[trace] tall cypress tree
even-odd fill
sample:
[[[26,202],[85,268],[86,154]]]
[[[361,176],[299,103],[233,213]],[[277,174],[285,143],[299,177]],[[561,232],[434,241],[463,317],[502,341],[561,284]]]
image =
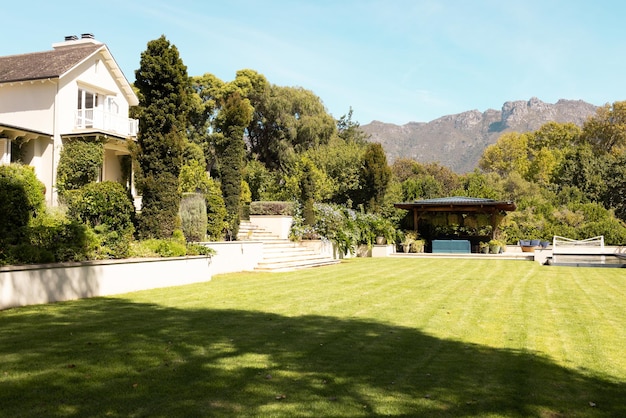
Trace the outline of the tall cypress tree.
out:
[[[362,183],[361,195],[358,203],[365,204],[369,212],[377,212],[380,208],[382,203],[388,186],[391,179],[391,170],[387,163],[386,155],[380,143],[370,143],[367,147],[363,159],[360,178]]]
[[[163,35],[161,37],[148,43],[146,51],[141,54],[140,67],[136,72],[135,86],[138,90],[139,102],[138,114],[139,118],[138,151],[136,157],[139,167],[137,186],[142,196],[142,210],[138,226],[140,237],[168,238],[179,225],[178,210],[180,199],[178,192],[178,177],[182,163],[183,150],[186,142],[187,115],[191,107],[191,80],[175,46],[171,45]]]
[[[245,153],[244,132],[246,127],[251,121],[253,109],[248,99],[242,98],[238,92],[234,92],[225,99],[215,121],[215,128],[220,138],[219,142],[216,146],[220,167],[222,191],[227,212],[228,229],[232,238],[236,237],[238,232],[240,219],[240,206],[241,184],[243,177],[243,170],[245,162]]]

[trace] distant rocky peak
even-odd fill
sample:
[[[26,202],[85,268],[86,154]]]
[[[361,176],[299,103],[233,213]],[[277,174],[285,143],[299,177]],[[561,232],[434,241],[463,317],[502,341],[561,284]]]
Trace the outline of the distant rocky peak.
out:
[[[597,107],[581,100],[571,100],[561,99],[555,104],[546,103],[533,96],[530,100],[509,101],[504,103],[501,110],[489,109],[483,112],[471,110],[457,114],[443,116],[429,122],[410,122],[402,126],[376,121],[360,127],[370,136],[370,141],[381,143],[387,155],[387,159],[391,163],[398,158],[411,158],[421,162],[437,162],[460,173],[470,172],[476,167],[485,148],[489,145],[495,143],[504,132],[525,132],[537,130],[544,124],[551,121],[562,123],[572,123],[582,126],[587,118],[596,113]]]
[[[533,96],[529,101],[509,101],[504,103],[502,107],[502,115],[501,117],[502,125],[508,127],[516,127],[521,124],[526,125],[535,125],[535,119],[539,119],[541,120],[536,122],[544,122],[553,118],[556,116],[556,105],[546,103]]]

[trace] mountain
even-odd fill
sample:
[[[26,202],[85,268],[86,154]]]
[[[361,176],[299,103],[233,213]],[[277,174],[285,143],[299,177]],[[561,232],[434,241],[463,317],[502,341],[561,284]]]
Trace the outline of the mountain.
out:
[[[544,124],[551,121],[562,123],[570,122],[582,126],[589,116],[594,115],[598,107],[580,100],[559,100],[556,104],[545,103],[534,97],[527,101],[515,101],[505,102],[500,111],[489,109],[483,112],[472,110],[453,115],[444,116],[429,122],[410,122],[404,125],[398,125],[376,121],[361,126],[362,130],[371,137],[368,141],[381,143],[387,155],[389,165],[399,158],[410,158],[423,163],[436,162],[448,167],[458,173],[463,173],[473,171],[486,147],[496,142],[504,132],[525,132],[537,130]]]

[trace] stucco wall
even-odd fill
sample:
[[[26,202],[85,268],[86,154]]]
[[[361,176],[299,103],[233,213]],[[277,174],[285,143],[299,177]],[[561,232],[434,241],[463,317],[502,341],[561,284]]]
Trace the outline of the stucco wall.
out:
[[[16,267],[4,267],[0,269],[0,309],[91,297],[112,295],[134,291],[181,285],[211,280],[210,267],[210,259],[206,257],[181,257],[183,258],[122,260],[81,263],[69,263]]]
[[[217,254],[212,257],[189,257],[96,261],[92,262],[0,267],[0,309],[91,297],[111,295],[162,287],[167,287],[208,281],[216,274],[253,270],[263,257],[263,244],[259,242],[211,242],[204,245],[216,250]]]
[[[54,101],[57,88],[57,82],[44,80],[11,84],[3,84],[0,88],[0,123],[27,128],[35,131],[52,134],[54,127]]]
[[[270,215],[250,215],[250,222],[262,228],[266,231],[270,232],[276,235],[281,239],[288,239],[290,230],[294,219],[290,216]]]

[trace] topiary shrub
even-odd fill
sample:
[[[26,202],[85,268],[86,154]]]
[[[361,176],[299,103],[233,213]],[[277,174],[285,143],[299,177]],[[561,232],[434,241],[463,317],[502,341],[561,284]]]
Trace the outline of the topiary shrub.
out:
[[[0,242],[14,242],[24,236],[25,228],[33,218],[44,212],[45,208],[45,186],[38,180],[32,167],[16,164],[0,165]]]
[[[138,228],[140,238],[170,238],[175,230],[180,227],[180,220],[178,215],[180,200],[180,195],[178,191],[178,177],[166,172],[157,176],[145,177],[141,180],[142,200],[142,208],[141,213],[138,217]]]
[[[51,212],[35,218],[28,229],[28,238],[13,250],[13,258],[20,263],[37,263],[79,261],[89,260],[96,258],[96,252],[99,242],[97,237],[91,229],[78,221],[70,219],[60,212]]]
[[[250,203],[250,215],[276,215],[293,216],[294,212],[294,202],[284,201],[255,201]]]
[[[204,240],[207,232],[207,209],[204,195],[200,193],[184,193],[181,201],[179,213],[181,220],[181,225],[186,241],[191,242],[198,242]]]
[[[76,139],[72,140],[68,140],[64,145],[60,155],[59,164],[57,170],[57,180],[56,185],[60,196],[64,195],[66,191],[78,189],[88,184],[97,180],[99,171],[102,166],[104,158],[104,145],[102,141],[87,141]]]
[[[227,224],[225,220],[227,213],[220,187],[216,182],[209,178],[209,188],[205,195],[205,199],[207,214],[207,235],[210,240],[217,241],[224,239],[224,232],[228,224]]]
[[[134,214],[134,207],[124,186],[116,182],[106,181],[99,183],[91,183],[79,190],[71,191],[66,194],[66,201],[68,208],[68,216],[72,219],[85,224],[93,229],[100,239],[102,247],[99,258],[123,258],[128,256],[129,246],[134,230],[133,222]]]

